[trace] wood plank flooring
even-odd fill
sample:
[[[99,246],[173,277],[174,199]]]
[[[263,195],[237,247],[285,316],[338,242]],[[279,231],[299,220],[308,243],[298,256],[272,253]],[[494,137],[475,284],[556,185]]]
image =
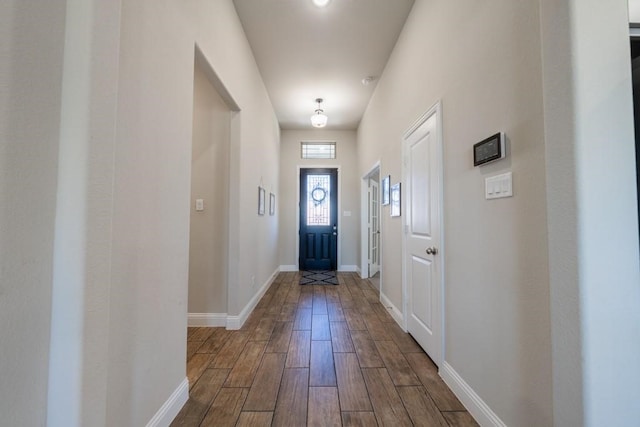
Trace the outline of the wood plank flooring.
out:
[[[338,273],[339,285],[298,285],[299,273],[280,273],[243,327],[237,331],[228,331],[223,328],[189,328],[187,348],[187,374],[190,384],[190,398],[173,422],[172,426],[421,426],[445,426],[470,427],[478,425],[438,375],[436,366],[409,335],[404,333],[379,302],[379,298],[369,281],[360,279],[355,273]]]

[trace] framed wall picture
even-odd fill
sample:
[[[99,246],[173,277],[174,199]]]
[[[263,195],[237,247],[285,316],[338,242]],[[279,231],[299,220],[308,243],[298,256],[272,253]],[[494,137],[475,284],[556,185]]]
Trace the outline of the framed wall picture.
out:
[[[382,179],[381,192],[381,204],[384,205],[389,205],[390,201],[390,195],[389,197],[390,187],[390,175],[388,175]]]
[[[264,215],[265,213],[265,189],[259,186],[258,197],[258,215]]]
[[[275,195],[274,193],[270,193],[270,197],[269,214],[271,216],[275,215]]]
[[[397,217],[401,216],[401,183],[396,183],[391,187],[390,192],[390,199],[391,211],[390,213],[391,217]]]

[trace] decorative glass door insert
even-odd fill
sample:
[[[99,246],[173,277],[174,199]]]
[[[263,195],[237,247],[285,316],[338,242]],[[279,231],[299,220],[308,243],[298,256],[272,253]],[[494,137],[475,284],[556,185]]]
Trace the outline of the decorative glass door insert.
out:
[[[331,212],[331,175],[307,175],[307,226],[327,226],[331,224],[330,212]]]

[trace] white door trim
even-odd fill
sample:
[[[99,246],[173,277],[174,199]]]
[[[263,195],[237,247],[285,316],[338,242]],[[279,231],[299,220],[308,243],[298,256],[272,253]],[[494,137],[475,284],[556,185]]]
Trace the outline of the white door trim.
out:
[[[436,117],[437,135],[436,141],[439,165],[439,178],[440,182],[439,195],[439,225],[441,240],[439,250],[439,255],[436,259],[439,264],[440,272],[440,297],[438,301],[440,305],[440,326],[441,346],[439,358],[433,361],[440,367],[445,359],[445,255],[446,251],[445,244],[444,211],[444,172],[443,143],[442,108],[442,103],[439,99],[435,104],[415,121],[404,133],[402,139],[402,178],[406,182],[408,172],[406,162],[407,154],[404,141],[435,113]],[[402,295],[403,329],[407,331],[408,320],[407,281],[407,264],[406,260],[407,248],[407,232],[408,226],[405,221],[406,215],[403,219],[402,244]]]
[[[380,206],[380,185],[379,181],[374,181],[370,178],[368,181],[369,186],[368,203],[367,209],[368,213],[368,223],[369,221],[368,232],[369,236],[368,241],[368,250],[369,260],[368,264],[369,276],[371,277],[378,273],[380,261],[379,262],[380,220],[380,215],[381,211]],[[379,171],[378,173],[378,180],[379,180]],[[375,221],[371,220],[375,217]],[[373,227],[374,223],[377,227]]]
[[[361,217],[361,230],[360,234],[361,238],[361,242],[360,246],[361,250],[360,273],[361,278],[365,279],[369,277],[368,266],[368,229],[367,225],[368,221],[368,213],[366,208],[368,204],[368,192],[369,186],[368,181],[369,177],[377,171],[381,171],[381,161],[377,160],[369,169],[366,173],[362,175],[361,186],[361,201],[360,205]],[[382,264],[380,261],[380,277],[382,277]],[[382,221],[380,221],[380,231],[382,236]],[[379,250],[379,258],[381,261],[381,247]]]

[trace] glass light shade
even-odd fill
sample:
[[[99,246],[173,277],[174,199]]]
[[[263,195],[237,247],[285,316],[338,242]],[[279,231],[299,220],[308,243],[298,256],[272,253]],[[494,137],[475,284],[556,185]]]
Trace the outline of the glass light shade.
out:
[[[325,115],[320,111],[317,112],[317,113],[311,116],[311,122],[314,127],[320,128],[325,127],[327,123],[328,117]]]

